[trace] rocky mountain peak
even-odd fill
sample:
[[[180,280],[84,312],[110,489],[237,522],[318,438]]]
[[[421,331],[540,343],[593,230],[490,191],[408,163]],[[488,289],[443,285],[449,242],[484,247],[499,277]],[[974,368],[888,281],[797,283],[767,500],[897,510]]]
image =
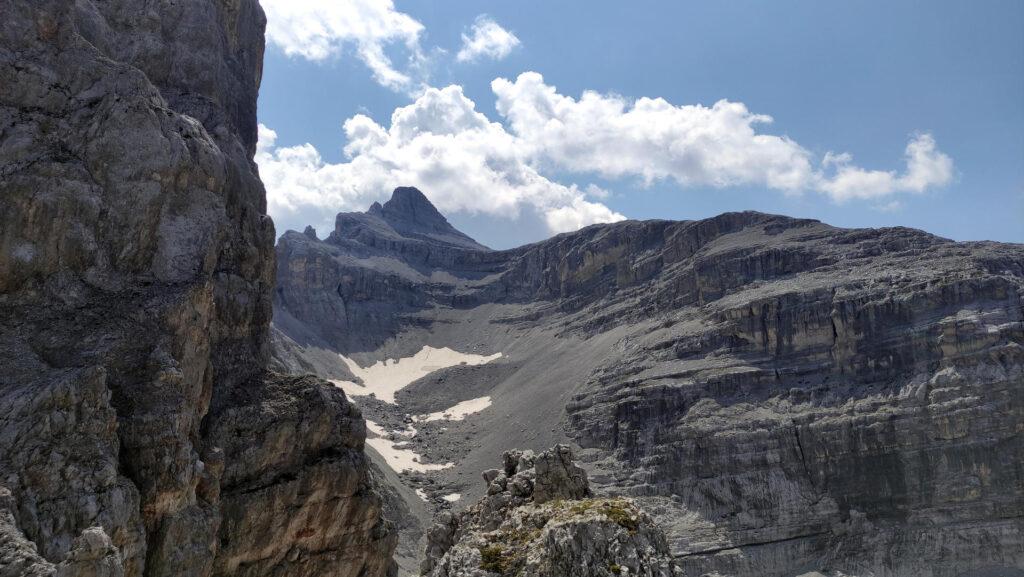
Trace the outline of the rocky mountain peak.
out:
[[[391,199],[382,206],[377,202],[368,210],[371,214],[375,213],[390,222],[408,222],[438,230],[448,230],[452,228],[446,219],[420,190],[414,187],[398,187],[393,191]]]
[[[422,192],[414,187],[397,187],[390,198],[383,206],[376,202],[369,209],[366,214],[380,218],[402,236],[440,242],[464,247],[481,249],[485,248],[468,236],[453,227]]]

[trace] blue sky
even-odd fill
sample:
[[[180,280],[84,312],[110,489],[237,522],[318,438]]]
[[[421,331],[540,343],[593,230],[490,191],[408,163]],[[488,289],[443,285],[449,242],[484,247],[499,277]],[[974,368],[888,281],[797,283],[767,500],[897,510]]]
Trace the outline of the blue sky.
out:
[[[548,2],[329,0],[262,0],[270,22],[259,113],[263,137],[258,155],[278,233],[312,224],[324,235],[336,211],[363,210],[374,200],[385,200],[396,183],[418,186],[463,230],[496,249],[514,246],[589,223],[628,218],[696,219],[746,209],[813,218],[848,227],[908,225],[955,239],[1024,242],[1024,1],[731,2]]]

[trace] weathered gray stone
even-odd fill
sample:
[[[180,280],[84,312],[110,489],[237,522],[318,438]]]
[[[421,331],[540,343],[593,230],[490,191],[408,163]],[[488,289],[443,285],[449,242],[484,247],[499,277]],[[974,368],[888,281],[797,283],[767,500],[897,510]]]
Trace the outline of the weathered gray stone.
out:
[[[535,472],[533,498],[538,503],[542,503],[556,499],[580,499],[591,495],[586,472],[580,467],[576,465],[572,450],[568,446],[558,445],[553,448],[538,455],[534,462]]]
[[[644,221],[595,226],[517,249],[490,251],[408,237],[372,214],[341,214],[334,234],[321,242],[290,232],[278,244],[280,278],[285,291],[274,305],[320,347],[347,354],[378,351],[382,343],[416,352],[429,336],[431,346],[471,346],[498,352],[520,338],[566,353],[557,362],[574,368],[571,379],[528,356],[507,359],[530,378],[509,377],[518,386],[535,381],[544,399],[568,398],[564,413],[543,423],[551,429],[561,424],[584,452],[595,490],[634,495],[666,526],[672,551],[690,572],[784,577],[804,568],[853,573],[955,577],[974,571],[1011,571],[1024,567],[1024,478],[1019,464],[1024,456],[1024,249],[1021,245],[954,242],[910,229],[848,230],[808,221],[745,211],[699,221]],[[533,425],[533,398],[488,382],[510,404],[488,414]],[[520,441],[501,421],[481,428],[502,431],[502,451]]]
[[[5,0],[0,1],[0,446],[0,486],[6,495],[0,518],[0,573],[114,576],[211,575],[231,563],[221,556],[259,558],[248,574],[313,571],[332,575],[383,574],[393,541],[386,537],[362,459],[361,423],[342,394],[324,382],[300,382],[266,373],[274,265],[273,230],[255,165],[257,91],[262,70],[264,16],[256,0],[107,1]],[[233,422],[225,406],[242,389],[267,392],[267,397],[249,399],[250,420],[274,431],[292,430],[289,446],[257,443],[252,428],[241,441],[226,432]],[[302,558],[260,557],[253,533],[224,534],[236,523],[249,528],[256,513],[279,517],[261,536],[323,556],[296,569]],[[268,482],[267,501],[235,494],[225,480],[262,476],[278,465],[301,489],[289,490],[283,478]],[[349,506],[334,517],[305,514],[333,498]],[[346,417],[352,430],[329,431],[333,416]],[[305,538],[286,521],[292,513],[307,523]],[[290,407],[286,425],[273,423],[276,406]],[[313,452],[322,458],[304,462],[287,461]],[[303,405],[319,394],[325,401]],[[244,499],[249,512],[235,510]]]
[[[449,513],[442,514],[429,534],[423,573],[432,577],[483,577],[490,575],[529,577],[611,577],[617,575],[635,575],[645,577],[669,577],[676,574],[664,534],[632,500],[620,498],[587,498],[586,478],[567,474],[579,472],[567,447],[561,446],[539,454],[536,463],[545,470],[519,469],[519,452],[507,452],[503,463],[512,465],[513,480],[531,477],[548,479],[545,486],[559,491],[559,499],[542,502],[530,490],[517,495],[514,480],[509,491],[491,495],[454,517]],[[558,464],[555,468],[539,463]]]
[[[203,435],[207,445],[224,451],[225,468],[221,477],[220,496],[222,518],[214,574],[258,577],[285,574],[349,577],[387,574],[390,570],[397,537],[381,516],[381,498],[373,488],[378,483],[362,451],[365,438],[365,420],[339,389],[325,386],[318,378],[276,376],[240,386],[212,406]]]

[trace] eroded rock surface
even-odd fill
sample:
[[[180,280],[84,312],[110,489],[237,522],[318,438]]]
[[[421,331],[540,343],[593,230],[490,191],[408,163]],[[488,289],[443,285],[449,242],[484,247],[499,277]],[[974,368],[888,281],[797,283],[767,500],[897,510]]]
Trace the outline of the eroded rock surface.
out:
[[[512,448],[537,429],[561,429],[575,441],[596,492],[634,496],[665,525],[673,554],[690,574],[781,576],[814,570],[851,574],[953,576],[987,571],[998,574],[1024,569],[1024,436],[1024,246],[985,242],[958,243],[911,229],[847,230],[812,221],[749,212],[685,222],[649,221],[593,226],[518,249],[493,251],[405,236],[392,226],[354,226],[374,215],[338,215],[338,228],[324,240],[287,232],[278,245],[281,286],[274,308],[296,337],[293,345],[379,358],[424,345],[502,352],[513,370],[486,382],[494,406],[476,419],[490,452]],[[560,415],[550,416],[551,399],[564,399]],[[444,482],[463,482],[460,463]],[[451,392],[467,387],[451,373]],[[417,389],[448,387],[438,379]]]
[[[222,519],[214,574],[241,576],[296,575],[353,577],[388,574],[397,537],[381,515],[382,503],[377,487],[379,483],[363,452],[366,431],[363,417],[338,388],[325,386],[319,378],[276,376],[238,388],[214,403],[203,434],[210,451],[222,451],[224,467],[219,485]]]
[[[0,456],[0,574],[112,575],[311,574],[382,574],[393,543],[387,536],[362,460],[362,421],[340,392],[320,382],[298,381],[266,372],[274,267],[273,230],[253,158],[256,142],[255,106],[262,65],[264,16],[256,0],[114,1],[2,0],[0,8]],[[243,496],[239,485],[262,482]],[[229,406],[239,396],[246,398],[244,408]]]
[[[592,498],[585,472],[576,465],[570,447],[559,445],[534,457],[532,451],[505,453],[503,469],[488,470],[482,474],[488,487],[486,498],[458,514],[442,513],[428,533],[426,557],[422,567],[423,573],[432,577],[482,577],[489,575],[536,577],[611,577],[615,575],[634,575],[642,577],[669,577],[675,574],[664,534],[632,500],[620,498]]]

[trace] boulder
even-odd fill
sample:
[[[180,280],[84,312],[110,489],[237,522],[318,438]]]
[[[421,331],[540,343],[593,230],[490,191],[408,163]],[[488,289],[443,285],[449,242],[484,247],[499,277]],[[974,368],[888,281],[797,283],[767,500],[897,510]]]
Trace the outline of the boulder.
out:
[[[556,499],[580,499],[591,495],[586,472],[580,467],[575,464],[573,452],[567,445],[556,445],[555,447],[538,455],[534,462],[535,476],[533,480],[533,498],[538,503],[542,503]]]

